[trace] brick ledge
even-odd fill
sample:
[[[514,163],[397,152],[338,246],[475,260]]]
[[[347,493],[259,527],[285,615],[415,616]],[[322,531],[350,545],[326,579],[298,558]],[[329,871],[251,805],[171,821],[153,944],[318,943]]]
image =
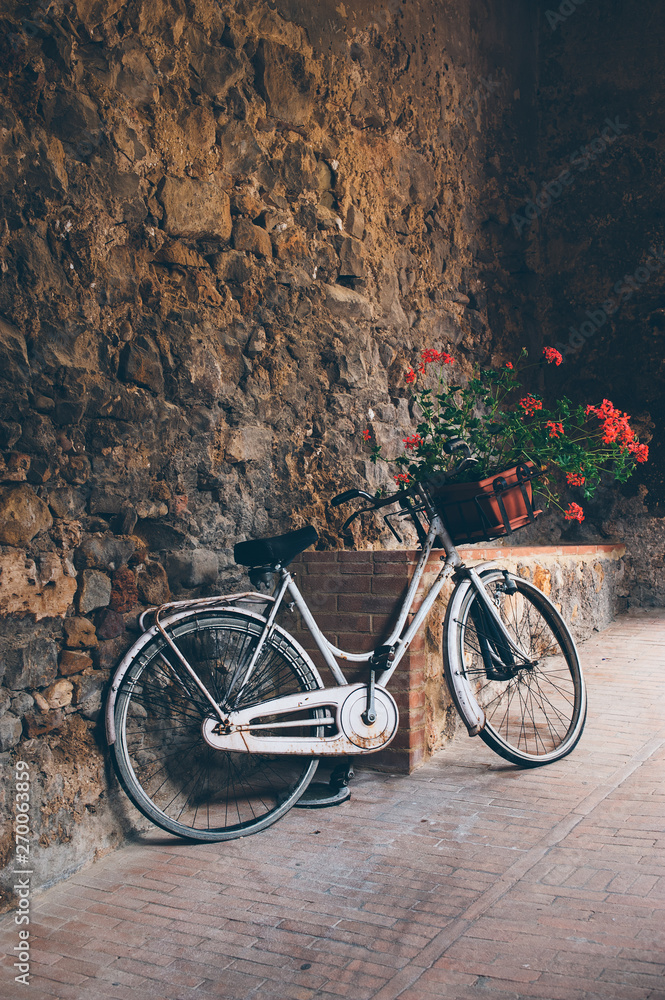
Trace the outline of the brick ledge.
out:
[[[555,555],[586,555],[614,553],[619,559],[624,555],[626,550],[625,545],[616,543],[608,544],[572,545],[546,546],[503,546],[492,548],[477,548],[465,546],[461,546],[457,549],[462,558],[484,560],[494,560],[502,558]]]

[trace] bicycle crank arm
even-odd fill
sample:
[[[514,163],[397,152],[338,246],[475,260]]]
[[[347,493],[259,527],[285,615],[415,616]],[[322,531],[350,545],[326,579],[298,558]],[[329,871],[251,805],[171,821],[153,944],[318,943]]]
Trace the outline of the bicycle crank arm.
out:
[[[204,739],[214,749],[245,753],[322,756],[354,755],[375,752],[388,745],[397,731],[399,715],[395,701],[385,689],[375,686],[374,693],[375,721],[368,725],[364,717],[367,703],[367,686],[361,683],[283,696],[230,713],[223,722],[211,715],[204,720],[202,727]],[[324,728],[334,729],[331,733],[323,735]],[[312,730],[312,735],[302,734],[308,729]]]

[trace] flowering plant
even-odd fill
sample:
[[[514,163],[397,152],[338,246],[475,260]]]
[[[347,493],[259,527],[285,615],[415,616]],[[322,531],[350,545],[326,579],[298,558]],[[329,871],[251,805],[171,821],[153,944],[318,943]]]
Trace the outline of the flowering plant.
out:
[[[611,472],[620,483],[628,479],[638,464],[648,460],[648,445],[639,442],[629,422],[630,418],[606,399],[599,405],[574,405],[566,396],[546,407],[540,395],[522,390],[519,370],[509,361],[500,370],[475,368],[471,377],[464,382],[447,377],[453,369],[454,357],[430,348],[423,352],[416,370],[409,368],[404,379],[411,387],[436,364],[438,368],[438,392],[425,387],[412,389],[413,400],[417,403],[421,419],[414,434],[403,439],[405,452],[394,460],[400,471],[393,477],[399,485],[424,480],[434,473],[451,470],[459,461],[444,451],[444,444],[457,437],[467,442],[477,462],[456,475],[454,482],[476,481],[499,474],[523,462],[531,462],[545,474],[534,488],[548,501],[563,509],[566,519],[583,521],[583,507],[572,501],[565,511],[560,502],[558,483],[581,488],[585,498],[592,497],[604,472]],[[563,359],[557,349],[545,347],[541,363],[560,365]],[[372,462],[381,457],[381,446],[373,445]],[[369,428],[363,434],[368,443],[373,438]],[[527,359],[525,348],[519,358]]]

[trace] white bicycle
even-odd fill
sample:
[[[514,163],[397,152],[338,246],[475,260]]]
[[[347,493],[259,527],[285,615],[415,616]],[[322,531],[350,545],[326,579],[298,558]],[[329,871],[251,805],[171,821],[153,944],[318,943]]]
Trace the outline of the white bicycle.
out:
[[[144,613],[142,628],[150,615],[153,621],[124,657],[114,676],[106,708],[107,736],[120,782],[137,808],[158,826],[174,834],[202,841],[221,841],[260,832],[286,814],[306,790],[322,757],[357,758],[388,746],[398,729],[398,708],[387,686],[449,575],[456,581],[443,626],[443,662],[446,681],[455,705],[470,735],[477,735],[499,755],[524,768],[555,762],[571,752],[582,735],[586,713],[586,692],[574,640],[556,608],[535,585],[493,564],[470,568],[462,562],[447,526],[444,509],[429,485],[417,484],[380,500],[355,489],[334,498],[333,506],[362,496],[370,503],[355,514],[399,504],[393,514],[413,520],[423,548],[391,636],[372,652],[358,654],[340,650],[324,637],[287,567],[294,557],[318,540],[313,526],[275,537],[236,544],[235,561],[248,568],[254,585],[276,577],[273,595],[251,591],[164,605]],[[308,653],[275,620],[287,594],[300,612],[337,684],[326,688]],[[427,561],[434,546],[443,548],[441,571],[406,626]],[[366,681],[348,685],[338,661],[367,664]],[[523,479],[512,485],[495,481],[506,531],[510,530],[503,503],[518,486],[526,498]]]

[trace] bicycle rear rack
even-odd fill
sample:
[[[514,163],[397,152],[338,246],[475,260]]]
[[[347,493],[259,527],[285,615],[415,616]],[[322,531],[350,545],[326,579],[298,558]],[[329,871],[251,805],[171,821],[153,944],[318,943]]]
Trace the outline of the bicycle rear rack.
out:
[[[235,604],[266,605],[274,601],[274,597],[270,595],[260,595],[253,591],[203,598],[198,598],[172,602],[146,609],[139,617],[138,623],[141,630],[146,631],[151,625],[158,624],[160,619],[164,617],[165,613],[176,610],[198,609],[199,608],[231,605]],[[150,616],[154,616],[153,621],[147,625]]]

